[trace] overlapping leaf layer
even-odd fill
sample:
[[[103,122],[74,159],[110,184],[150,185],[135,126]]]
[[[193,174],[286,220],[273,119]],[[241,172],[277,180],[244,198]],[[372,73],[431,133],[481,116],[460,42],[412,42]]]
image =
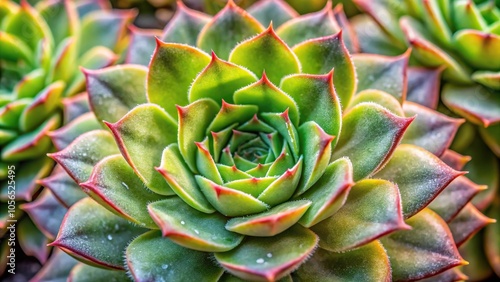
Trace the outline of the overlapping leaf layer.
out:
[[[66,271],[74,281],[99,276],[108,279],[123,279],[125,271],[136,281],[179,281],[198,279],[205,281],[275,281],[280,280],[319,281],[323,280],[404,281],[461,274],[456,267],[466,264],[456,248],[491,220],[471,208],[470,200],[481,188],[466,179],[458,164],[466,161],[448,147],[463,120],[449,118],[429,108],[407,101],[430,83],[418,83],[409,72],[421,73],[408,67],[408,54],[396,57],[349,54],[357,48],[356,42],[336,16],[343,12],[328,5],[320,12],[299,16],[281,0],[260,1],[246,13],[231,1],[213,18],[181,6],[158,40],[153,37],[157,32],[135,31],[126,65],[85,72],[90,103],[94,114],[108,130],[93,130],[82,135],[58,152],[50,155],[89,196],[80,200],[63,198],[70,206],[53,245],[83,262],[73,266],[63,253],[53,259],[68,264]],[[82,118],[59,132],[75,132],[91,121]],[[51,261],[37,278],[47,278],[55,264]],[[474,228],[460,228],[464,219],[475,223]]]

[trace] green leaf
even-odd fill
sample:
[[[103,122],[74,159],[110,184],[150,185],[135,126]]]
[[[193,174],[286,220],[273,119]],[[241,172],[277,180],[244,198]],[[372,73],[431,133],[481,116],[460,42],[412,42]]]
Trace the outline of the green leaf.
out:
[[[227,219],[218,213],[210,214],[203,213],[196,210],[187,205],[180,198],[171,198],[153,203],[147,207],[151,216],[162,231],[163,236],[167,237],[174,242],[187,248],[207,252],[222,252],[230,250],[239,245],[243,239],[241,235],[228,231],[224,228]]]
[[[140,226],[152,229],[156,229],[156,225],[150,217],[146,208],[149,203],[160,200],[161,196],[150,191],[143,185],[142,181],[138,178],[122,156],[118,154],[107,157],[96,164],[88,181],[79,184],[86,193],[102,206],[119,216],[124,218]]]
[[[498,48],[500,48],[500,36],[488,32],[484,32],[476,30],[459,30],[454,36],[454,42],[455,50],[457,50],[463,59],[464,59],[476,69],[492,70],[496,70],[500,69],[500,56],[498,53]]]
[[[226,5],[216,16],[212,18],[210,22],[203,27],[198,37],[197,44],[198,47],[207,52],[213,51],[214,52],[223,59],[228,59],[231,50],[240,42],[263,31],[264,27],[254,18],[236,5],[233,1],[228,1]]]
[[[116,52],[120,51],[119,45],[124,35],[124,31],[127,25],[131,23],[137,13],[132,10],[123,10],[119,11],[117,10],[112,12],[104,10],[100,10],[91,13],[82,21],[80,30],[81,34],[80,33],[79,50],[81,55],[93,48],[97,46],[102,46],[110,49]]]
[[[462,86],[450,84],[446,84],[443,88],[442,93],[442,100],[445,105],[454,112],[464,117],[472,123],[485,127],[500,122],[500,95],[494,91],[479,85],[471,86]]]
[[[405,230],[410,228],[404,223],[401,207],[401,201],[399,192],[397,186],[385,180],[375,179],[366,179],[358,182],[352,187],[345,203],[334,215],[313,226],[312,229],[320,238],[320,247],[332,252],[341,252],[356,248],[364,245],[398,230]]]
[[[113,124],[105,122],[112,132],[122,154],[137,175],[146,185],[150,189],[154,192],[163,195],[172,195],[173,193],[159,173],[154,169],[160,162],[162,152],[166,146],[177,141],[177,137],[175,134],[177,127],[175,121],[167,115],[165,111],[157,105],[151,104],[146,104],[135,107],[117,122]]]
[[[31,50],[29,45],[16,36],[12,34],[6,32],[0,31],[0,49],[3,52],[0,54],[0,58],[7,60],[13,61],[17,61],[20,59],[25,60],[29,64],[34,64],[33,60],[33,51]]]
[[[51,146],[49,137],[47,136],[47,132],[55,129],[60,126],[60,117],[56,114],[47,120],[33,131],[24,134],[18,137],[12,142],[3,147],[1,157],[4,162],[20,161],[20,160],[37,158],[45,155]]]
[[[420,25],[420,23],[413,19],[404,16],[401,20],[401,26],[412,50],[412,56],[422,65],[428,67],[444,67],[443,76],[444,79],[459,83],[470,83],[469,70],[465,65],[443,50],[431,42],[434,41],[428,37],[431,35],[424,35],[426,29]]]
[[[334,136],[339,136],[342,120],[341,104],[335,90],[334,83],[335,78],[332,71],[326,75],[316,75],[298,74],[285,77],[282,81],[280,87],[284,92],[288,93],[297,104],[300,115],[300,120],[299,124],[303,124],[309,121],[314,121],[328,134]],[[333,148],[337,142],[333,141]]]
[[[84,70],[86,78],[86,85],[90,104],[94,113],[99,121],[116,122],[136,106],[140,104],[146,103],[145,82],[146,81],[147,69],[144,67],[136,65],[121,65],[93,71],[91,70]]]
[[[215,211],[206,199],[199,189],[193,174],[183,159],[177,144],[172,144],[164,149],[160,166],[156,168],[158,172],[160,172],[170,187],[184,202],[200,212],[211,213]]]
[[[33,130],[37,127],[45,120],[52,115],[60,104],[60,100],[64,90],[65,85],[63,81],[58,81],[49,85],[40,92],[37,95],[29,105],[25,107],[19,118],[19,129],[24,132],[28,132]]]
[[[213,207],[222,214],[233,217],[247,215],[262,212],[270,208],[267,204],[255,198],[249,194],[236,190],[219,185],[201,176],[197,175],[196,180],[200,189]]]
[[[59,247],[69,254],[82,261],[88,264],[101,267],[120,270],[124,269],[122,256],[127,246],[131,240],[145,231],[145,229],[135,227],[125,220],[113,214],[89,198],[84,198],[71,207],[67,213],[61,226],[60,231],[55,241],[49,245]]]
[[[301,199],[306,199],[312,202],[311,206],[300,220],[299,223],[306,227],[310,227],[328,218],[337,212],[344,204],[351,187],[354,185],[352,178],[352,165],[348,158],[341,158],[329,164],[324,173],[320,178],[307,192],[300,196]]]
[[[205,138],[207,129],[219,110],[219,106],[211,99],[201,99],[192,103],[185,107],[178,106],[178,143],[180,152],[192,172],[197,172],[196,159],[197,146],[196,146],[195,142],[200,142]]]
[[[132,278],[137,281],[156,281],[164,279],[167,281],[190,281],[188,280],[213,282],[218,281],[224,270],[216,266],[210,256],[206,253],[193,250],[182,247],[166,238],[161,237],[160,231],[150,231],[134,239],[126,249],[126,258]],[[191,271],[194,266],[201,266],[195,271]]]
[[[182,1],[178,1],[176,7],[176,12],[165,28],[161,37],[161,40],[165,42],[182,43],[191,46],[196,46],[198,36],[203,28],[211,19],[208,15],[188,8]]]
[[[402,144],[412,144],[425,149],[437,156],[441,156],[444,152],[451,144],[460,125],[466,121],[462,119],[454,119],[423,106],[410,102],[404,102],[403,107],[406,116],[416,116],[416,118],[408,128],[402,140]]]
[[[299,279],[303,281],[369,281],[373,282],[380,281],[391,281],[391,266],[386,251],[378,240],[364,246],[348,252],[338,253],[330,252],[319,248],[310,259],[303,264],[294,274]]]
[[[265,212],[251,216],[245,217],[234,218],[228,221],[226,225],[227,230],[241,234],[250,236],[265,237],[274,236],[286,230],[296,223],[304,214],[313,202],[306,200],[299,200],[284,203],[274,207]]]
[[[259,178],[250,176],[249,178],[239,179],[228,182],[224,184],[225,187],[237,190],[251,195],[257,198],[269,185],[275,181],[279,177],[263,177]]]
[[[336,33],[341,30],[334,17],[330,1],[321,11],[294,18],[279,27],[277,33],[290,47],[310,39],[328,36]]]
[[[50,154],[48,155],[61,165],[66,171],[78,184],[88,180],[94,167],[99,161],[108,156],[120,153],[111,134],[104,130],[95,130],[84,134],[79,137],[65,149],[56,153]]]
[[[273,206],[289,200],[297,189],[302,174],[303,160],[301,157],[293,168],[287,169],[285,173],[276,180],[268,187],[258,196],[258,200],[262,201],[267,204]]]
[[[296,194],[299,195],[308,190],[312,185],[316,183],[323,174],[329,163],[332,152],[332,141],[335,137],[327,134],[318,124],[313,121],[310,121],[303,124],[299,127],[298,134],[300,142],[300,153],[304,159],[304,168],[299,183]]]
[[[496,224],[492,224],[486,227],[484,240],[485,240],[484,244],[489,247],[485,249],[487,257],[490,261],[494,261],[498,258],[500,254],[500,250],[498,242],[500,242],[500,226],[497,222]],[[491,207],[488,212],[488,216],[496,219],[500,218],[500,214],[499,203],[495,202]],[[494,269],[497,274],[500,270],[498,265],[493,265]],[[480,236],[474,236],[473,239],[478,237]],[[476,249],[481,249],[480,247]]]
[[[46,72],[42,69],[36,69],[23,76],[22,80],[17,83],[13,91],[17,99],[27,98],[31,98],[35,97],[38,93],[44,89],[46,80]]]
[[[356,87],[356,73],[353,62],[349,53],[344,44],[342,37],[342,32],[336,34],[306,41],[295,46],[293,50],[299,59],[302,66],[302,72],[308,74],[323,74],[330,73],[334,68],[333,83],[335,86],[335,90],[344,108],[348,105],[352,97],[355,93]],[[288,93],[287,89],[282,89]]]
[[[341,136],[331,158],[336,159],[344,156],[349,158],[353,165],[354,181],[366,178],[381,168],[390,158],[393,152],[413,118],[403,118],[396,116],[387,110],[376,104],[372,103],[361,103],[344,114]]]
[[[484,71],[476,71],[471,76],[474,81],[479,83],[485,86],[496,90],[500,90],[500,73],[498,72]]]
[[[308,258],[317,246],[318,238],[313,232],[298,225],[295,225],[284,232],[276,236],[261,238],[249,237],[238,247],[228,252],[216,253],[215,257],[220,264],[230,273],[246,280],[262,280],[275,281],[285,276],[291,272]]]
[[[19,119],[23,111],[33,100],[28,98],[22,98],[24,99],[15,100],[11,102],[10,101],[1,108],[0,109],[0,124],[3,128],[18,129],[19,125]]]
[[[409,56],[409,52],[406,53],[397,57],[388,57],[379,55],[365,54],[357,54],[353,56],[353,61],[356,68],[358,78],[357,93],[363,90],[372,89],[380,90],[392,95],[401,102],[404,102],[406,98],[407,86],[407,72]]]
[[[397,183],[401,194],[404,217],[408,218],[414,215],[429,204],[449,183],[459,176],[465,174],[449,167],[438,158],[422,148],[413,145],[405,144],[399,146],[395,151],[392,157],[385,167],[375,175],[375,177],[385,179]]]
[[[413,230],[400,231],[383,238],[381,240],[386,250],[390,260],[392,271],[392,278],[397,281],[410,280],[416,280],[433,276],[453,267],[468,264],[461,257],[454,242],[450,232],[445,222],[436,214],[427,209],[425,209],[407,221]]]
[[[300,73],[301,69],[300,62],[296,56],[285,43],[275,33],[271,24],[268,29],[260,34],[237,45],[231,52],[229,59],[230,62],[246,67],[255,74],[259,75],[265,72],[271,82],[275,84],[279,84],[282,78],[289,74]]]
[[[78,16],[75,3],[71,2],[62,2],[58,1],[56,2],[38,2],[36,8],[44,19],[49,27],[53,36],[55,43],[60,43],[64,39],[77,33],[79,26]]]
[[[368,89],[369,90],[364,90],[358,93],[353,99],[349,105],[348,109],[353,107],[361,103],[368,102],[372,102],[382,106],[394,114],[401,117],[406,117],[401,104],[394,96],[380,90]]]
[[[238,105],[226,103],[223,99],[221,108],[211,123],[207,130],[206,134],[209,134],[211,132],[218,132],[234,124],[234,123],[243,124],[246,122],[251,120],[254,115],[258,113],[258,107],[254,105]]]
[[[71,121],[64,126],[54,131],[48,132],[47,134],[51,139],[56,149],[61,150],[65,148],[78,137],[83,134],[90,131],[95,130],[102,129],[101,124],[97,120],[92,111],[86,113],[81,115],[75,119]]]
[[[298,13],[284,1],[260,1],[251,6],[247,11],[264,26],[270,25],[271,21],[274,27],[278,27],[288,21],[298,16]]]
[[[188,105],[188,92],[193,81],[200,71],[204,69],[210,61],[210,57],[201,50],[185,45],[166,43],[157,40],[157,46],[150,63],[147,81],[147,94],[149,102],[157,104],[164,108],[171,117],[177,118],[177,112],[176,105],[183,106]],[[189,68],[185,67],[189,64]]]
[[[217,104],[222,105],[222,100],[233,104],[233,95],[237,90],[254,82],[257,80],[255,75],[251,72],[244,68],[229,62],[219,59],[216,54],[212,51],[212,58],[210,64],[209,63],[201,73],[200,72],[192,84],[188,95],[189,101],[193,102],[202,98],[212,98]]]
[[[82,263],[78,263],[71,271],[70,275],[68,277],[69,280],[73,282],[82,282],[91,281],[98,282],[121,281],[130,281],[130,280],[125,271],[114,270],[104,269],[97,267],[90,266]]]
[[[70,37],[63,40],[57,47],[53,55],[54,57],[50,66],[48,73],[47,81],[55,81],[59,80],[68,81],[72,78],[77,70],[74,66],[74,62],[77,61],[77,43],[74,37]]]
[[[494,153],[498,156],[500,156],[500,124],[496,124],[485,128],[479,128],[479,131],[484,141]]]

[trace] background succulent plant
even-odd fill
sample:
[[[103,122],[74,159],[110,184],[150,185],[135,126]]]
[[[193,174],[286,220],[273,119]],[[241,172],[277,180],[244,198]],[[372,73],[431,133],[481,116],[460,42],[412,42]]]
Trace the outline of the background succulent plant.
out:
[[[181,6],[177,14],[158,40],[149,67],[127,65],[86,72],[89,97],[93,112],[111,131],[97,130],[81,135],[62,151],[51,155],[90,197],[79,200],[68,210],[54,245],[84,262],[77,264],[63,253],[58,251],[38,276],[39,280],[68,275],[74,280],[102,277],[126,280],[125,268],[132,279],[143,281],[200,276],[202,280],[259,279],[263,280],[292,279],[315,280],[321,271],[322,277],[351,279],[398,280],[419,279],[437,275],[444,280],[464,278],[456,267],[465,263],[455,249],[490,221],[467,202],[481,189],[463,177],[459,171],[466,160],[448,148],[462,120],[452,119],[405,99],[429,85],[408,78],[408,54],[398,57],[359,55],[351,57],[347,48],[356,48],[347,29],[339,33],[342,23],[329,6],[320,12],[299,17],[281,1],[264,1],[251,8],[252,16],[230,2],[222,11],[212,18]],[[127,62],[147,64],[152,35],[158,32],[135,30]],[[192,273],[193,265],[204,265],[200,272]]]
[[[482,210],[488,209],[492,217],[498,214],[498,208],[496,204],[489,208],[497,193],[499,182],[499,170],[498,161],[495,156],[499,157],[500,115],[499,71],[497,46],[500,41],[498,27],[500,22],[498,1],[398,1],[384,0],[370,1],[356,0],[355,3],[371,17],[361,16],[354,20],[356,29],[362,43],[360,48],[365,52],[384,54],[398,54],[404,52],[408,46],[412,48],[412,59],[414,64],[429,67],[439,68],[445,83],[441,91],[441,105],[440,110],[450,115],[462,116],[468,120],[459,133],[459,137],[452,147],[461,153],[472,156],[472,162],[466,165],[465,169],[471,171],[469,178],[478,183],[486,185],[490,188],[482,192],[473,203]],[[479,237],[461,250],[467,257],[479,259],[485,254],[483,248],[487,250],[489,260],[498,276],[500,273],[500,266],[497,259],[500,254],[497,241],[498,227],[495,225],[488,228],[488,236],[482,249]],[[483,263],[473,263],[464,269],[474,279],[482,279],[491,275],[491,271],[487,266],[481,270],[478,266],[487,264]]]
[[[5,235],[8,219],[18,219],[17,233],[20,245],[26,254],[35,256],[42,264],[48,257],[47,241],[44,235],[48,234],[45,230],[39,231],[30,219],[24,216],[20,205],[31,201],[37,194],[40,186],[37,180],[49,174],[53,166],[53,161],[46,157],[46,153],[54,149],[48,133],[85,111],[85,97],[75,95],[85,89],[85,79],[78,66],[94,69],[111,65],[117,60],[126,47],[127,34],[126,25],[133,19],[134,13],[130,11],[111,11],[104,1],[59,1],[32,1],[34,6],[25,1],[18,4],[12,1],[1,1],[0,6],[0,145],[1,154],[0,161],[1,200],[0,233]],[[9,218],[7,201],[10,194],[8,187],[8,166],[15,166],[16,206],[15,218]],[[7,240],[2,237],[2,254],[1,273],[6,265]],[[25,204],[22,208],[28,212],[36,206]],[[42,216],[43,212],[33,210],[34,215]]]

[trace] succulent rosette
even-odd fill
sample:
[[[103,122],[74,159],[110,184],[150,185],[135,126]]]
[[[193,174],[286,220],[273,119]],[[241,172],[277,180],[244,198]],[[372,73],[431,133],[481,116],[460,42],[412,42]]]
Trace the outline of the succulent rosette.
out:
[[[182,6],[163,32],[135,30],[127,61],[144,65],[153,35],[160,34],[148,67],[130,64],[85,72],[91,109],[109,130],[94,130],[81,135],[60,151],[50,155],[90,197],[66,199],[70,205],[53,245],[84,263],[77,263],[64,253],[57,252],[37,277],[36,281],[69,276],[72,281],[99,279],[147,281],[186,281],[292,280],[311,281],[342,279],[366,281],[415,280],[427,278],[450,280],[465,279],[457,267],[466,264],[456,249],[490,221],[468,202],[483,188],[467,180],[459,170],[468,159],[448,149],[462,120],[449,118],[428,108],[406,101],[406,96],[424,90],[428,84],[408,79],[408,54],[397,57],[348,54],[355,40],[344,31],[330,6],[316,13],[299,16],[281,0],[257,2],[247,13],[231,1],[213,18]],[[60,138],[82,127],[75,124],[58,130]]]
[[[370,16],[360,16],[353,20],[364,52],[395,55],[404,52],[408,47],[412,47],[412,60],[414,64],[437,69],[442,76],[445,83],[441,91],[441,100],[444,106],[440,110],[448,114],[466,118],[468,122],[462,128],[452,147],[461,153],[472,156],[472,161],[463,168],[470,171],[469,178],[475,182],[490,187],[473,200],[474,204],[481,210],[489,209],[492,218],[499,214],[497,205],[490,205],[496,196],[499,184],[499,173],[498,158],[500,154],[500,83],[497,46],[500,42],[500,34],[498,30],[500,19],[499,1],[399,1],[383,0],[371,1],[355,0],[356,4]],[[461,251],[470,259],[479,261],[465,268],[471,278],[478,280],[488,277],[492,271],[487,267],[481,268],[477,266],[487,264],[480,258],[485,255],[483,249],[487,251],[489,262],[500,276],[500,266],[497,261],[500,254],[499,244],[495,236],[486,236],[485,242],[481,243],[478,237]],[[499,234],[497,225],[489,227],[488,234]],[[426,104],[425,96],[420,98],[420,103]],[[484,243],[484,248],[479,246]]]
[[[13,1],[1,1],[0,6],[0,97],[0,173],[1,189],[0,233],[5,235],[8,220],[18,220],[17,231],[19,243],[26,254],[36,256],[41,263],[45,262],[48,255],[46,233],[40,232],[31,220],[23,216],[23,210],[19,208],[21,204],[29,202],[36,197],[40,186],[36,181],[51,172],[54,162],[45,154],[54,150],[48,133],[88,109],[85,97],[76,95],[85,89],[85,79],[78,66],[94,69],[108,66],[115,62],[126,47],[127,33],[125,27],[133,18],[134,13],[130,11],[111,11],[104,1],[34,1],[37,5],[31,6],[26,0],[18,4]],[[2,238],[1,251],[2,257],[0,270],[4,271],[8,248],[6,238]],[[15,201],[15,210],[9,207]],[[25,204],[26,210],[31,207]]]

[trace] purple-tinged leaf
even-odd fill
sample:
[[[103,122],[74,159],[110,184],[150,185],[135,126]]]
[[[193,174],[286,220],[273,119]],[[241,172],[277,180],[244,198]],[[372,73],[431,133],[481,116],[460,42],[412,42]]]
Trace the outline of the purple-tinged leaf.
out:
[[[99,121],[106,121],[112,123],[116,122],[136,106],[147,102],[145,86],[147,72],[147,68],[137,65],[123,65],[119,66],[114,66],[99,70],[84,70],[86,78],[86,84],[90,105],[94,113]]]
[[[21,205],[21,207],[30,217],[33,222],[37,227],[45,236],[51,240],[53,240],[56,236],[64,216],[67,210],[52,194],[49,190],[44,190],[38,197],[35,201]]]
[[[191,103],[202,98],[210,98],[220,105],[222,105],[222,100],[233,104],[233,94],[239,89],[257,81],[256,77],[253,73],[246,69],[230,62],[219,59],[216,54],[212,51],[212,58],[210,62],[196,78],[193,82],[189,90],[188,98]]]
[[[465,165],[471,160],[471,157],[462,155],[452,150],[447,149],[440,157],[442,161],[452,168],[456,170],[462,170]]]
[[[301,72],[301,66],[297,57],[287,45],[276,34],[271,23],[267,30],[254,37],[240,43],[232,50],[229,57],[229,61],[238,65],[243,66],[257,75],[261,75],[264,71],[271,82],[278,85],[283,77],[287,75]]]
[[[402,103],[406,100],[407,88],[407,73],[410,50],[401,55],[396,57],[388,57],[379,55],[367,54],[357,54],[353,55],[353,62],[356,69],[357,77],[358,79],[357,92],[364,90],[371,89],[381,90],[394,96]]]
[[[300,119],[299,124],[303,124],[309,121],[314,121],[328,134],[334,136],[339,136],[342,120],[341,104],[335,90],[334,84],[335,78],[333,71],[325,75],[316,75],[298,74],[285,77],[282,81],[280,87],[284,92],[290,95],[297,104],[300,115]],[[335,147],[336,141],[334,139],[332,147]]]
[[[448,223],[449,227],[453,235],[454,240],[457,246],[459,247],[478,232],[484,227],[489,224],[495,223],[496,220],[487,217],[480,212],[473,204],[469,203]]]
[[[187,205],[180,199],[174,197],[149,204],[148,209],[151,216],[162,231],[163,236],[168,238],[178,244],[187,248],[207,252],[224,252],[233,249],[241,243],[243,236],[233,232],[227,231],[224,227],[227,221],[227,218],[218,213],[208,214],[200,212]]]
[[[127,266],[133,279],[138,282],[155,281],[164,279],[167,281],[202,281],[213,282],[218,281],[223,272],[222,268],[218,267],[207,253],[197,251],[182,247],[166,238],[162,237],[159,231],[151,231],[140,236],[133,240],[126,249],[126,255]],[[193,266],[203,266],[192,271]]]
[[[79,184],[86,193],[97,202],[110,211],[142,227],[155,229],[156,225],[150,217],[147,211],[147,205],[152,202],[162,199],[160,195],[153,193],[143,186],[142,181],[138,178],[122,156],[118,154],[106,157],[96,164],[88,181]]]
[[[54,196],[61,204],[67,208],[71,207],[75,203],[81,199],[87,196],[81,189],[79,185],[64,171],[61,166],[57,165],[54,169],[49,177],[41,179],[37,181],[38,183],[51,191]]]
[[[170,187],[184,202],[200,212],[211,213],[215,211],[206,199],[202,192],[199,189],[195,179],[194,175],[183,159],[177,144],[172,144],[165,148],[162,154],[161,164],[156,169],[164,178]]]
[[[320,11],[297,17],[285,23],[278,28],[277,33],[290,47],[310,39],[328,36],[338,33],[340,28],[334,16],[331,2],[328,2],[324,8]]]
[[[448,149],[451,144],[460,125],[466,121],[462,119],[455,119],[415,103],[410,102],[406,102],[402,104],[406,116],[416,116],[416,118],[408,128],[402,140],[402,144],[412,144],[425,149],[439,157]]]
[[[440,81],[441,74],[443,70],[442,68],[432,69],[413,67],[408,67],[408,77],[407,100],[427,107],[432,109],[436,109],[439,101]]]
[[[120,153],[111,134],[104,130],[95,130],[84,134],[79,137],[66,148],[64,150],[48,155],[63,167],[66,172],[78,183],[81,183],[87,181],[91,174],[93,167],[104,157]]]
[[[500,122],[500,95],[480,85],[472,86],[460,86],[449,84],[444,86],[442,93],[442,100],[445,105],[454,112],[466,118],[471,122],[481,126],[486,127]]]
[[[206,136],[206,131],[220,109],[218,105],[213,100],[204,98],[196,101],[184,107],[177,106],[178,116],[178,137],[177,144],[178,142],[180,152],[186,163],[192,172],[197,172],[196,158],[197,148],[195,142],[201,142]],[[159,155],[161,158],[161,153]]]
[[[163,31],[161,37],[161,41],[186,44],[192,46],[196,46],[197,40],[200,33],[203,28],[211,19],[211,17],[203,13],[190,9],[181,1],[177,1],[176,12]]]
[[[487,186],[481,186],[474,183],[464,176],[460,176],[454,180],[427,206],[443,218],[446,222],[450,222],[467,204],[476,194],[483,190],[487,189]]]
[[[165,147],[170,144],[177,142],[177,126],[174,120],[160,107],[154,104],[144,104],[134,108],[130,111],[117,122],[112,124],[107,122],[104,122],[110,129],[123,156],[135,173],[144,183],[149,189],[156,193],[163,195],[172,195],[173,192],[155,168],[161,162],[161,155]]]
[[[439,274],[432,276],[428,278],[419,280],[419,281],[424,282],[439,282],[460,281],[466,281],[470,278],[464,274],[459,268],[460,267],[455,267],[453,268],[445,271]],[[479,281],[477,280],[472,280],[475,281]]]
[[[245,11],[236,5],[233,0],[229,0],[224,8],[205,25],[199,34],[197,41],[197,46],[206,52],[214,51],[214,52],[223,59],[227,59],[232,49],[240,42],[265,30],[264,28],[258,21]],[[233,32],[226,32],[229,30]]]
[[[438,274],[454,267],[468,264],[461,257],[454,242],[451,234],[445,222],[436,214],[429,209],[425,209],[405,222],[411,226],[412,230],[399,231],[381,239],[381,241],[386,250],[389,257],[392,270],[392,279],[396,281],[406,281],[422,279]]]
[[[274,207],[267,211],[262,213],[250,216],[233,218],[227,222],[225,228],[230,231],[249,236],[264,237],[274,236],[286,230],[296,223],[304,214],[311,205],[313,203],[308,200],[300,200],[296,201],[292,201],[284,203]]]
[[[30,219],[26,218],[20,221],[16,231],[17,233],[18,241],[24,253],[29,256],[35,256],[39,260],[41,264],[45,264],[49,255],[50,250],[47,246],[48,240],[43,233],[39,230],[37,228]]]
[[[30,282],[66,282],[71,269],[79,262],[70,256],[65,253],[61,250],[56,248],[52,254],[49,260],[45,263],[40,271],[32,278],[31,278]]]
[[[397,184],[401,194],[404,218],[410,218],[424,208],[451,182],[459,176],[465,174],[465,172],[459,172],[449,167],[439,159],[428,151],[416,146],[407,144],[403,144],[398,147],[390,160],[383,169],[374,176],[378,178],[385,179]]]
[[[64,119],[64,124],[67,124],[78,117],[90,111],[90,106],[88,101],[88,97],[86,92],[84,92],[79,94],[69,97],[62,99],[62,103],[64,116],[63,121]]]
[[[70,273],[68,277],[68,281],[73,282],[85,282],[89,281],[98,282],[121,281],[131,281],[129,277],[125,271],[104,269],[99,267],[96,267],[81,263],[74,266]]]
[[[120,270],[124,269],[122,256],[127,246],[131,240],[141,234],[146,230],[132,225],[126,220],[119,217],[110,212],[90,198],[84,198],[71,207],[64,218],[56,240],[49,245],[58,247],[79,260],[91,265],[107,268]]]
[[[336,253],[319,248],[310,259],[303,264],[294,274],[301,281],[391,281],[391,268],[388,256],[382,244],[377,240],[364,246],[348,252]]]
[[[258,1],[250,7],[247,11],[264,26],[268,26],[271,22],[274,27],[278,27],[290,20],[300,15],[284,1],[280,0],[270,0],[268,1]]]
[[[23,201],[30,202],[39,190],[40,186],[37,182],[37,180],[46,176],[50,173],[54,164],[53,161],[45,157],[42,157],[37,159],[29,160],[16,165],[15,169],[20,170],[15,175],[15,185],[16,190],[15,197],[16,201]],[[4,201],[8,200],[10,195],[8,187],[11,186],[7,180],[4,180],[0,186],[0,199]],[[4,179],[8,179],[7,174]]]
[[[336,159],[344,156],[349,158],[353,164],[354,176],[355,181],[365,178],[380,170],[389,159],[402,137],[407,128],[414,118],[406,118],[398,117],[379,105],[372,103],[361,103],[344,114],[342,133],[331,158]]]
[[[177,112],[176,105],[180,106],[184,106],[188,104],[188,92],[193,81],[197,76],[210,62],[210,57],[200,50],[186,45],[167,43],[157,40],[157,45],[149,66],[149,70],[147,80],[147,93],[148,101],[156,104],[164,108],[171,117],[177,119]],[[186,65],[190,66],[186,70]]]
[[[347,158],[341,158],[331,163],[327,168],[319,180],[305,193],[297,198],[310,200],[313,203],[300,220],[299,223],[306,227],[310,227],[328,218],[338,211],[344,204],[351,187],[354,185],[352,178],[352,165]]]
[[[329,73],[334,69],[333,83],[337,94],[342,106],[345,108],[349,103],[356,90],[356,73],[353,62],[347,49],[344,44],[342,32],[323,37],[312,39],[299,44],[293,47],[293,51],[297,56],[301,64],[303,73],[312,74],[325,74]]]
[[[62,150],[67,147],[77,138],[81,135],[87,132],[94,130],[102,129],[101,125],[96,118],[93,112],[88,112],[76,118],[64,126],[54,131],[48,132],[47,134],[51,139],[53,143],[57,150]]]
[[[337,4],[333,9],[334,16],[339,26],[344,34],[344,40],[346,47],[350,53],[359,53],[361,52],[358,39],[356,34],[344,11],[344,8],[342,4]]]
[[[341,252],[353,249],[362,246],[382,237],[399,230],[406,230],[410,227],[404,223],[401,205],[401,200],[397,186],[387,181],[378,179],[366,179],[358,182],[352,187],[345,203],[335,214],[310,228],[321,238],[319,244],[321,248],[333,252]]]
[[[246,280],[260,280],[275,281],[287,275],[295,269],[307,259],[315,249],[318,242],[318,238],[313,232],[298,225],[296,225],[275,236],[261,238],[249,237],[240,245],[236,248],[228,252],[216,253],[215,257],[225,270],[234,275]]]
[[[131,25],[129,28],[131,33],[129,46],[127,52],[125,60],[125,64],[135,64],[145,66],[149,66],[151,59],[156,47],[156,38],[159,38],[161,35],[161,30],[153,29],[142,29]]]

